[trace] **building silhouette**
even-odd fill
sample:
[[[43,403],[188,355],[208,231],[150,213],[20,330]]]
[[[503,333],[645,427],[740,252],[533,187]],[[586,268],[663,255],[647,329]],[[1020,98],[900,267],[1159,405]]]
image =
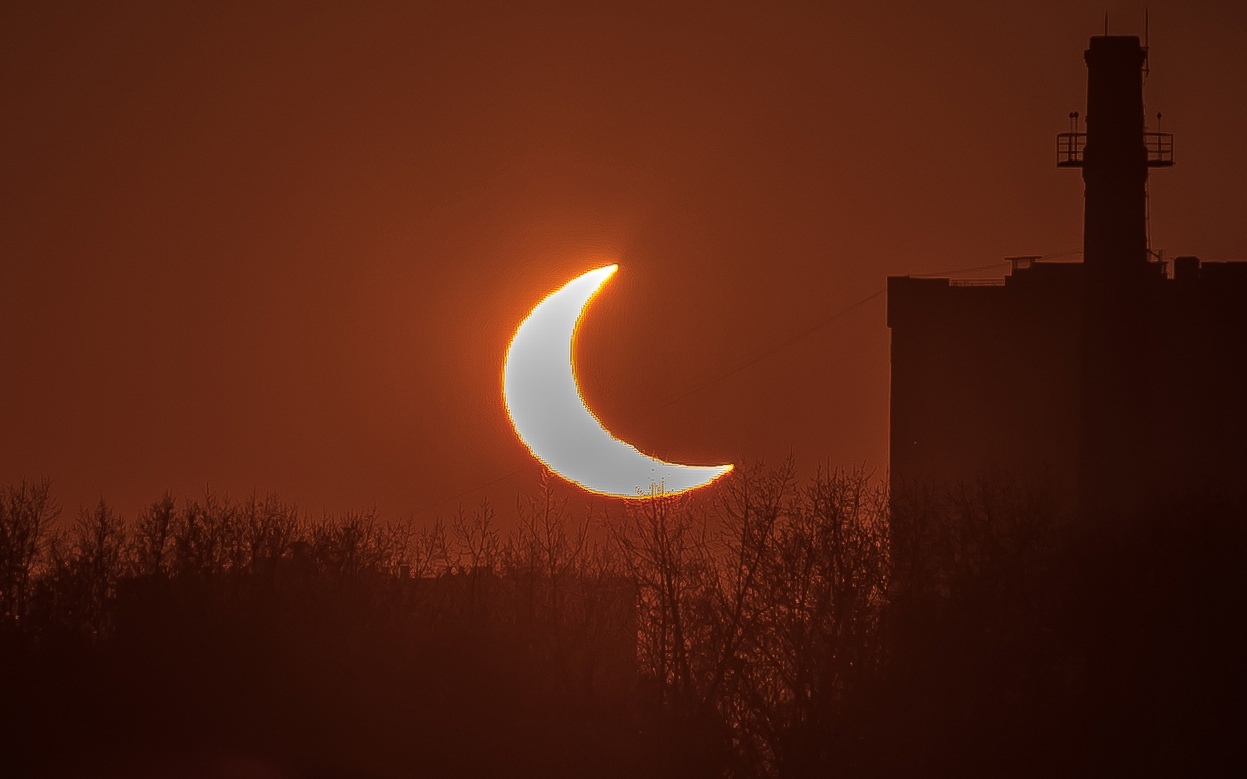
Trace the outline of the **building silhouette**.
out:
[[[887,286],[887,320],[891,335],[890,473],[894,493],[922,485],[949,485],[988,477],[1035,483],[1049,488],[1086,514],[1133,510],[1149,499],[1166,495],[1241,495],[1247,476],[1247,262],[1205,262],[1185,255],[1168,262],[1148,246],[1148,169],[1173,165],[1173,136],[1146,130],[1143,98],[1147,50],[1135,36],[1093,36],[1085,53],[1088,87],[1085,132],[1078,129],[1079,114],[1071,114],[1072,131],[1057,136],[1057,166],[1082,169],[1085,191],[1083,262],[1046,262],[1036,257],[1014,257],[1010,274],[1002,280],[890,277]]]

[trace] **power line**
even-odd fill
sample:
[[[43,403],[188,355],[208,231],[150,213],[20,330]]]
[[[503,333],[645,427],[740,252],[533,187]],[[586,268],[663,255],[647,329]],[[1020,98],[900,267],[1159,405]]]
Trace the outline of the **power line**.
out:
[[[885,286],[845,308],[812,324],[769,349],[729,369],[702,382],[659,407],[663,409],[739,372],[784,349],[881,295],[887,290]]]
[[[988,269],[1009,264],[1009,260],[1002,260],[991,263],[977,266],[962,268],[939,271],[927,274],[908,274],[909,276],[918,278],[929,277],[940,277]]]
[[[456,494],[442,499],[425,507],[425,511],[432,509],[463,497],[507,480],[520,473],[523,469],[516,469],[504,475],[487,482],[471,487]]]
[[[663,409],[745,369],[782,350],[885,293],[885,286],[845,308],[830,315],[816,322],[772,347],[737,365],[700,383],[658,408]],[[1007,259],[986,264],[969,267],[945,270],[926,275],[936,277],[989,269],[1010,264]],[[1046,255],[1040,259],[1053,259],[1078,253],[1072,252],[1068,254]]]
[[[760,353],[720,374],[713,376],[658,407],[664,409],[688,397],[753,365],[771,355],[804,338],[881,295],[886,291],[886,287],[879,289],[858,301],[810,325],[764,352]],[[502,482],[520,473],[522,469],[517,469],[505,475],[479,485],[467,489],[427,506],[426,511]]]

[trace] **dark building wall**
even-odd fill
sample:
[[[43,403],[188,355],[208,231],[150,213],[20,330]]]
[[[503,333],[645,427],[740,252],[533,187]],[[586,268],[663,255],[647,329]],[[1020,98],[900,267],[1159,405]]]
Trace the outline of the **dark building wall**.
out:
[[[1107,456],[1130,468],[1138,502],[1156,494],[1241,495],[1247,487],[1247,262],[1202,264],[1165,279],[1158,271],[1140,293],[1147,334],[1136,346],[1146,380],[1124,387],[1131,410],[1141,416],[1130,436],[1114,440],[1103,433],[1122,419],[1081,421],[1085,402],[1083,330],[1083,264],[1038,264],[1009,276],[1003,285],[956,286],[948,279],[889,277],[887,322],[892,336],[890,471],[894,491],[918,484],[948,485],[989,476],[1053,488],[1062,498],[1076,496],[1080,482],[1099,477],[1097,469],[1084,467],[1085,426],[1099,427]]]
[[[1204,495],[1243,495],[1247,490],[1247,262],[1204,263],[1159,285],[1159,302],[1155,309],[1151,370],[1150,461],[1149,476],[1155,483],[1169,485],[1171,492]]]
[[[947,279],[889,278],[888,283],[888,325],[892,331],[890,470],[893,484],[971,482],[985,475],[1041,483],[1071,498],[1076,484],[1079,399],[1078,387],[1081,322],[1081,267],[1069,265],[1034,266],[1010,277],[1000,286],[956,286]]]

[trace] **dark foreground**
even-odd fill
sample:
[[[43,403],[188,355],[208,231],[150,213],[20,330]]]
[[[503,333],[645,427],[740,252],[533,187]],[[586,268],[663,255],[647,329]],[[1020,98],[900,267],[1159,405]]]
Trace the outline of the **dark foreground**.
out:
[[[159,501],[133,523],[123,523],[103,506],[59,526],[45,488],[27,484],[4,490],[1,520],[0,776],[209,777],[616,776],[1242,775],[1247,768],[1247,512],[1239,501],[1168,501],[1134,517],[1092,523],[1071,521],[1036,492],[998,485],[898,497],[891,506],[861,474],[833,474],[800,486],[784,470],[740,476],[714,500],[642,504],[625,515],[576,520],[549,493],[527,503],[519,527],[504,537],[493,528],[488,508],[416,534],[359,515],[308,523],[280,502]]]

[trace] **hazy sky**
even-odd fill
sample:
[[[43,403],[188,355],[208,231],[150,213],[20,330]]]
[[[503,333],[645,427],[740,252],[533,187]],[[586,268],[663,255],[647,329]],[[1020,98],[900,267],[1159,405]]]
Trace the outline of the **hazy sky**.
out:
[[[161,493],[277,491],[312,512],[376,506],[389,515],[445,513],[488,492],[505,503],[538,472],[508,425],[500,393],[502,356],[516,324],[544,294],[594,265],[618,261],[622,269],[593,305],[577,345],[582,387],[599,417],[620,437],[665,460],[711,463],[797,456],[801,463],[886,465],[888,345],[882,296],[777,352],[774,347],[882,287],[885,275],[985,265],[1011,254],[1063,255],[1081,248],[1081,178],[1055,166],[1055,136],[1085,101],[1083,50],[1109,10],[1111,33],[1142,33],[1143,2],[641,4],[378,4],[242,3],[9,3],[0,17],[0,483],[46,475],[69,512],[102,496],[129,514]],[[1148,106],[1176,136],[1176,167],[1152,175],[1152,246],[1208,259],[1247,258],[1247,3],[1152,1]],[[726,378],[713,379],[761,353],[769,356]]]

